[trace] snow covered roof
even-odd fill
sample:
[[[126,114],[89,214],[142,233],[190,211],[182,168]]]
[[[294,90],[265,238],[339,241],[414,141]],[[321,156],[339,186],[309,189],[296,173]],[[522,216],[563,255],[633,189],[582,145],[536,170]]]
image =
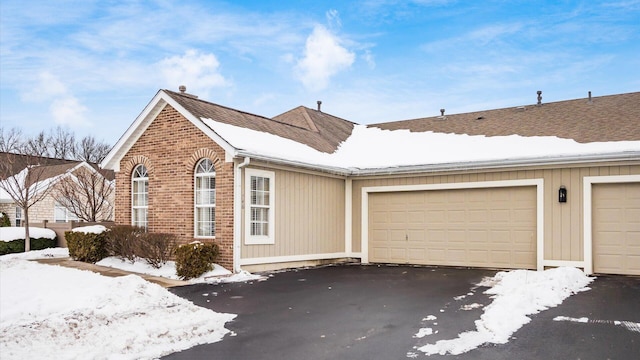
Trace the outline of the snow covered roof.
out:
[[[122,137],[103,163],[103,167],[117,170],[121,159],[164,106],[170,105],[225,149],[227,157],[247,157],[350,175],[380,172],[398,172],[414,170],[528,165],[561,162],[601,161],[619,159],[640,159],[640,92],[636,93],[513,108],[371,125],[361,125],[315,110],[300,106],[271,119],[207,102],[189,94],[161,90]]]
[[[581,143],[613,141],[633,141],[640,140],[640,92],[578,99],[498,109],[487,110],[458,114],[452,114],[376,124],[369,126],[390,130],[406,129],[416,132],[432,131],[442,133],[495,136],[519,135],[524,136],[552,136],[574,140]]]

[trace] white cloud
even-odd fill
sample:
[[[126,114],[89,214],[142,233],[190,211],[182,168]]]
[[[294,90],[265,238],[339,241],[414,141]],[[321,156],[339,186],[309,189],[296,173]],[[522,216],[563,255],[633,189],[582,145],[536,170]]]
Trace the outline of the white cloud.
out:
[[[23,101],[32,102],[49,102],[49,114],[57,125],[86,126],[91,125],[86,116],[88,109],[71,92],[65,83],[57,76],[48,71],[42,71],[37,77],[33,83],[26,81],[31,87],[21,93],[21,97]]]
[[[307,39],[303,57],[298,62],[296,68],[296,75],[306,88],[312,90],[321,90],[327,87],[331,77],[348,68],[352,65],[355,59],[355,54],[341,45],[342,41],[336,36],[330,32],[322,25],[317,25],[314,29],[312,33]]]
[[[207,98],[210,90],[217,87],[225,87],[230,85],[228,81],[219,73],[219,62],[214,54],[201,53],[197,50],[191,49],[186,52],[183,56],[175,56],[163,59],[158,65],[163,76],[167,88],[175,89],[181,85],[185,85],[189,93],[195,94],[202,98]]]
[[[77,98],[71,95],[67,95],[55,99],[50,106],[50,112],[54,119],[55,123],[59,125],[80,126],[85,126],[89,125],[85,115],[88,109],[83,105],[79,101]]]
[[[370,69],[375,69],[376,65],[374,58],[374,57],[371,53],[371,51],[367,49],[362,56],[363,60],[366,62]]]

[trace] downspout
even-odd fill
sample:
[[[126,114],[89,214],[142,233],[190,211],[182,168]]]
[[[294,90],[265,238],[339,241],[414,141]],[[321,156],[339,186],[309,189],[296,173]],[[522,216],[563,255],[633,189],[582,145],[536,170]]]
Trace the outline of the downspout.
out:
[[[238,164],[239,163],[234,162],[234,222],[233,245],[233,272],[237,273],[241,271],[240,265],[242,226],[242,168],[249,165],[251,158],[245,155],[243,162]]]

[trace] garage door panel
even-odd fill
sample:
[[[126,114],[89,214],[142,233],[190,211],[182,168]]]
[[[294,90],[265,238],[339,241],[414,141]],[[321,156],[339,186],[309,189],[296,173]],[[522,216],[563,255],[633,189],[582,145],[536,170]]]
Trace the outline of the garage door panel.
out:
[[[633,275],[640,275],[640,183],[613,183],[611,184],[594,184],[592,188],[592,229],[593,263],[594,272]]]
[[[536,186],[526,187],[422,191],[416,192],[388,193],[378,193],[370,194],[370,211],[380,211],[397,212],[393,217],[394,222],[384,224],[369,224],[370,228],[385,227],[390,231],[386,240],[388,246],[402,247],[406,250],[404,259],[397,259],[404,254],[399,251],[383,253],[370,251],[370,262],[390,262],[438,265],[516,268],[536,268],[535,224],[536,218]],[[412,197],[421,198],[420,202],[408,201]],[[401,243],[404,238],[404,247]],[[403,218],[399,214],[404,213]]]

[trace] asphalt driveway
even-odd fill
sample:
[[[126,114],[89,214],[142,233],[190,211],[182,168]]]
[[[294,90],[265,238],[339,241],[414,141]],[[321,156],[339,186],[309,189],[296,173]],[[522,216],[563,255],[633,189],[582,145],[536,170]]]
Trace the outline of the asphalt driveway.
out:
[[[218,343],[203,345],[169,355],[165,359],[390,359],[427,358],[415,348],[444,339],[453,339],[461,332],[475,329],[474,322],[483,312],[476,304],[487,305],[492,301],[477,284],[486,276],[492,276],[497,272],[491,270],[393,266],[374,266],[344,265],[274,273],[267,281],[216,285],[202,284],[171,288],[172,292],[211,310],[238,314],[237,318],[226,326],[235,333]],[[590,285],[592,290],[574,295],[559,306],[533,316],[531,322],[515,333],[509,343],[501,345],[487,345],[458,356],[433,355],[428,358],[469,359],[636,359],[640,353],[640,333],[614,322],[640,323],[640,277],[600,277]],[[553,321],[556,316],[571,318],[589,318],[591,322]],[[414,337],[424,327],[430,327],[435,333],[421,338]]]

